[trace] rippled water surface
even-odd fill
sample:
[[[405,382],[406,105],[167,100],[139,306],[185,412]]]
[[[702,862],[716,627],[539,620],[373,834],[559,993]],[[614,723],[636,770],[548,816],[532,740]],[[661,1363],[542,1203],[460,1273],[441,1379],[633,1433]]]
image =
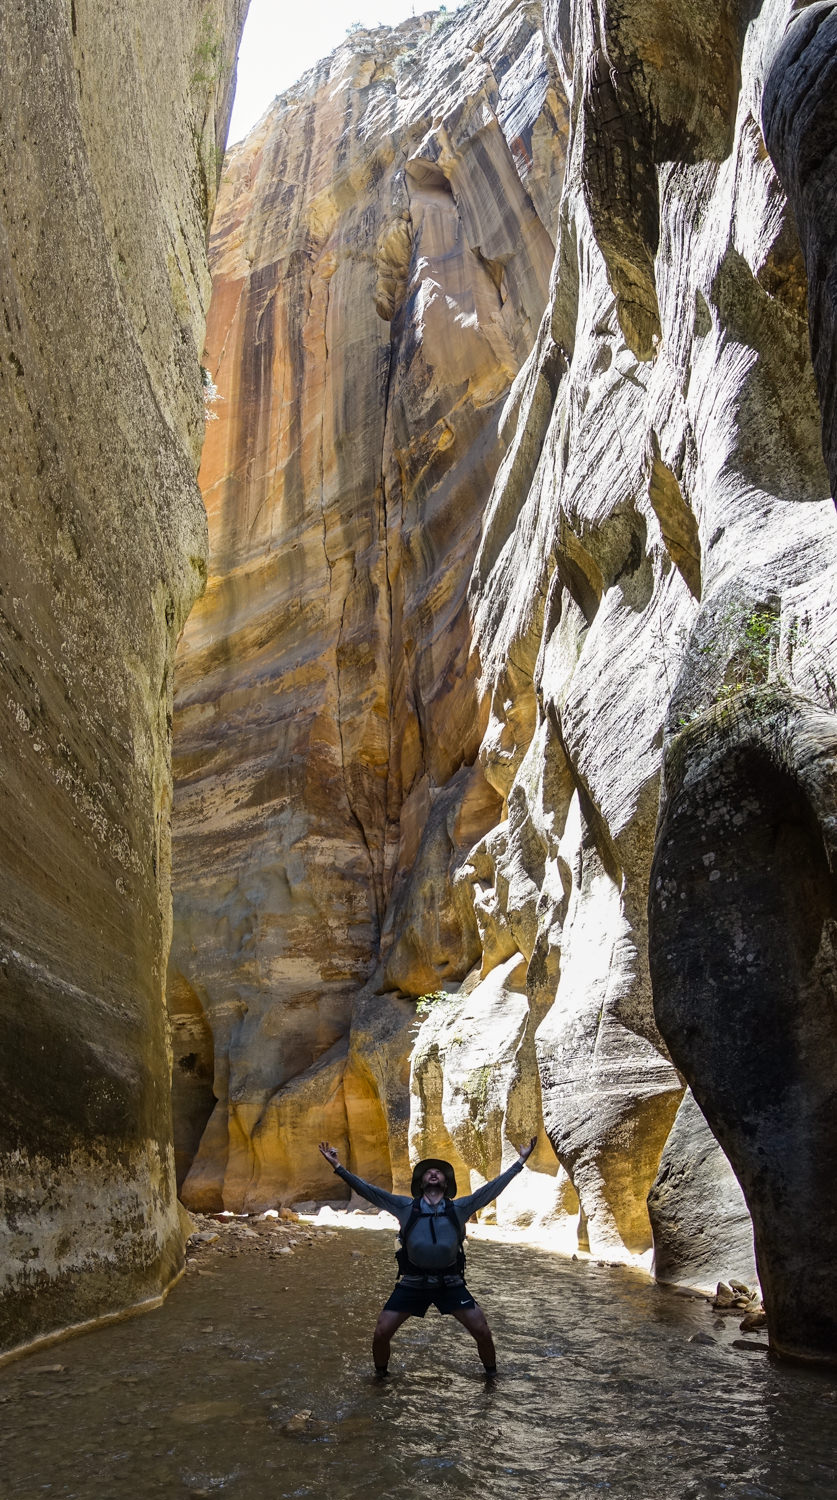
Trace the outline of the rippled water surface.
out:
[[[785,1500],[837,1497],[837,1384],[825,1376],[774,1365],[762,1353],[732,1349],[736,1320],[721,1328],[706,1304],[662,1292],[636,1273],[565,1261],[529,1247],[471,1243],[468,1281],[489,1315],[498,1348],[499,1378],[486,1383],[471,1339],[455,1321],[432,1312],[403,1326],[393,1343],[392,1376],[380,1384],[370,1377],[368,1343],[376,1312],[391,1287],[392,1241],[388,1235],[348,1229],[272,1261],[255,1252],[232,1259],[209,1255],[154,1313],[73,1339],[0,1370],[0,1492],[4,1497],[71,1496],[80,1500],[223,1495],[238,1500],[320,1497],[407,1500],[414,1496],[628,1497],[703,1500],[717,1496]],[[719,1340],[711,1346],[687,1342],[698,1329]]]

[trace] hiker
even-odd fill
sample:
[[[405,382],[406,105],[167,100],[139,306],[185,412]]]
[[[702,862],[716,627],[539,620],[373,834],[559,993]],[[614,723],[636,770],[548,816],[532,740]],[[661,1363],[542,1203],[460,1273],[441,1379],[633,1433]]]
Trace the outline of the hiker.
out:
[[[519,1158],[511,1167],[467,1197],[457,1198],[454,1168],[447,1161],[430,1158],[419,1162],[412,1173],[411,1197],[393,1194],[351,1174],[340,1164],[337,1151],[326,1142],[320,1142],[319,1150],[335,1171],[357,1194],[398,1219],[400,1248],[396,1256],[399,1274],[393,1292],[380,1313],[373,1337],[372,1350],[376,1376],[387,1377],[391,1337],[409,1316],[423,1317],[431,1303],[443,1314],[451,1314],[473,1335],[487,1377],[496,1375],[496,1353],[489,1326],[484,1313],[467,1288],[464,1277],[465,1259],[463,1247],[466,1222],[475,1212],[497,1197],[522,1168],[535,1146],[535,1137],[519,1149]]]

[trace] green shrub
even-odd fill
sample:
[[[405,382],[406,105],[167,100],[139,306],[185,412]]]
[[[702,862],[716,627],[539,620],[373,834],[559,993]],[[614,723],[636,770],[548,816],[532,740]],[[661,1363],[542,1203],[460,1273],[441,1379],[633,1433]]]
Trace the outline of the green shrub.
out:
[[[429,992],[418,997],[416,1004],[416,1013],[423,1016],[428,1014],[438,1005],[454,998],[445,991]]]

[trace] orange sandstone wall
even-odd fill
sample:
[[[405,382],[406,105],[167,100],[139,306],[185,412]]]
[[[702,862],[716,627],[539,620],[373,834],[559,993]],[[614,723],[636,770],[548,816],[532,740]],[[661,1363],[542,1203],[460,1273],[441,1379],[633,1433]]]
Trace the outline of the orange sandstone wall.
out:
[[[429,16],[351,38],[283,97],[227,161],[210,245],[214,284],[205,362],[220,391],[200,473],[211,528],[207,593],[191,615],[178,655],[175,741],[177,910],[170,987],[175,1043],[175,1107],[187,1204],[237,1207],[334,1191],[321,1159],[282,1147],[292,1117],[301,1136],[326,1131],[345,1148],[349,1130],[343,1079],[355,996],[378,968],[377,989],[415,994],[464,978],[480,951],[471,901],[455,892],[451,876],[465,848],[494,820],[499,804],[475,764],[480,732],[467,593],[485,503],[504,448],[498,430],[505,397],[535,340],[548,292],[555,204],[563,166],[565,111],[535,5],[491,5],[443,28]],[[442,820],[424,892],[408,881],[433,818]]]

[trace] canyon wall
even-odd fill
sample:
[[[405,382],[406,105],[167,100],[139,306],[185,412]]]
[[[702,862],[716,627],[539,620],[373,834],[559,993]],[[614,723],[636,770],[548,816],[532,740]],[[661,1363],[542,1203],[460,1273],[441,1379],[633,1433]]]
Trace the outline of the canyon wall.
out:
[[[170,984],[175,1044],[175,1114],[188,1205],[243,1207],[334,1192],[334,1179],[310,1143],[326,1134],[345,1150],[348,1137],[346,1066],[349,1033],[359,991],[375,976],[368,1006],[393,1013],[378,991],[414,996],[465,978],[481,951],[472,902],[450,884],[468,848],[497,821],[501,801],[475,764],[481,729],[467,597],[485,501],[504,450],[498,427],[503,398],[530,351],[547,298],[565,140],[565,107],[535,5],[484,7],[484,25],[466,32],[426,17],[351,38],[277,103],[242,145],[229,152],[210,245],[214,287],[205,361],[220,393],[200,472],[212,536],[208,590],[188,621],[178,659],[175,817],[177,912]],[[406,1173],[406,1127],[369,1126],[370,1171]],[[391,1105],[403,1113],[409,1043],[399,1041]],[[353,1065],[355,1110],[376,1109],[379,1090]]]
[[[709,1287],[721,1274],[755,1280],[751,1217],[775,1349],[805,1357],[837,1355],[824,1201],[835,1135],[832,839],[836,705],[835,515],[824,452],[833,466],[833,109],[831,4],[549,2],[545,8],[481,0],[448,19],[356,35],[280,101],[228,160],[211,247],[215,285],[206,360],[222,394],[202,470],[213,554],[208,592],[186,628],[177,670],[176,929],[169,991],[175,1038],[175,1113],[186,1202],[235,1208],[337,1194],[311,1146],[326,1134],[362,1174],[404,1185],[410,1157],[441,1153],[472,1183],[494,1174],[517,1140],[540,1129],[539,1153],[496,1211],[502,1222],[540,1226],[607,1259],[651,1259],[661,1278]],[[798,219],[767,152],[766,130]]]
[[[0,216],[0,407],[3,435],[0,576],[0,795],[3,843],[0,933],[0,1183],[0,1350],[157,1296],[181,1264],[183,1243],[175,1191],[168,1087],[170,1056],[163,991],[170,932],[170,738],[174,644],[205,576],[206,524],[195,477],[205,425],[199,366],[210,285],[204,245],[231,100],[231,76],[246,0],[117,0],[104,8],[84,0],[59,5],[35,2],[4,8]]]

